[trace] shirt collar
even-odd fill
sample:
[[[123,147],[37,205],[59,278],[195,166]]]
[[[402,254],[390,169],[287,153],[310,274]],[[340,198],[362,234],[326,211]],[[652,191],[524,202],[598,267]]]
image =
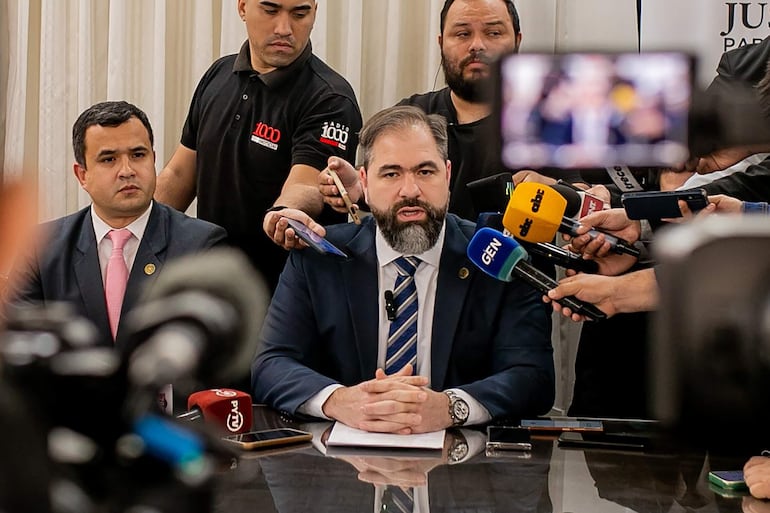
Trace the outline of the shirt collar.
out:
[[[233,73],[240,73],[245,72],[257,76],[264,84],[270,88],[275,88],[279,86],[296,74],[298,70],[302,69],[312,54],[312,45],[309,39],[305,48],[297,58],[287,66],[278,68],[270,72],[263,74],[256,72],[251,65],[249,41],[245,41],[236,57],[233,67]]]
[[[375,241],[378,261],[380,268],[384,267],[403,255],[403,254],[396,251],[388,244],[377,225]],[[424,253],[415,256],[419,258],[421,262],[426,263],[438,268],[444,243],[446,220],[444,222],[435,245]]]
[[[149,217],[153,204],[152,200],[146,211],[135,220],[125,227],[127,229],[140,241],[148,223]],[[117,229],[110,226],[97,215],[92,204],[91,209],[91,214],[97,245],[100,243],[110,230]]]

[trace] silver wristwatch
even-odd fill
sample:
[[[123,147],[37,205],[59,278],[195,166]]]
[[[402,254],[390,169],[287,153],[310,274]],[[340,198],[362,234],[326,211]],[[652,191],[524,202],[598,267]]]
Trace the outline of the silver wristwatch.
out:
[[[469,416],[469,407],[467,402],[452,391],[448,389],[445,393],[449,399],[449,414],[452,421],[452,426],[460,426],[466,423]]]

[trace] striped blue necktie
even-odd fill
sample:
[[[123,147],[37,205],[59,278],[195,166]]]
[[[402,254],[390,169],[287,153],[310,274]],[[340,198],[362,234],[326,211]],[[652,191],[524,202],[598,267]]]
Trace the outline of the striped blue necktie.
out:
[[[390,324],[387,346],[385,371],[388,375],[394,373],[410,362],[416,369],[417,353],[417,323],[418,305],[417,292],[414,280],[414,275],[421,262],[419,258],[413,257],[400,257],[393,262],[397,265],[398,275],[395,283],[394,300],[396,307],[396,318]]]
[[[381,513],[412,513],[414,509],[414,488],[409,487],[403,490],[400,486],[392,485],[387,485],[383,493],[382,500]]]

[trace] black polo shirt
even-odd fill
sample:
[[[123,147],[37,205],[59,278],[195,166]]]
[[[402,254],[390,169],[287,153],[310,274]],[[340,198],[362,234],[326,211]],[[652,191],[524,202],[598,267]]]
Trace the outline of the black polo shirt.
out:
[[[451,191],[449,212],[475,222],[479,214],[474,207],[470,193],[466,186],[469,182],[497,174],[506,170],[501,161],[501,148],[499,131],[495,129],[492,115],[471,123],[459,124],[457,117],[457,113],[451,98],[451,90],[446,87],[440,90],[411,96],[402,100],[398,105],[413,105],[419,107],[428,114],[440,114],[447,120],[448,130],[448,152],[452,167],[450,186]],[[547,176],[559,177],[571,181],[579,181],[579,173],[560,170],[556,173],[544,169],[538,171]]]
[[[334,155],[354,161],[362,119],[353,89],[346,80],[314,55],[310,43],[291,65],[260,75],[251,66],[248,40],[237,55],[226,56],[216,61],[203,76],[195,91],[182,134],[181,143],[196,152],[198,217],[225,227],[231,243],[241,248],[273,286],[276,282],[288,253],[275,245],[261,230],[264,213],[278,197],[292,166],[302,164],[323,170],[329,157]],[[344,221],[344,215],[334,213],[327,207],[319,220],[323,224]]]

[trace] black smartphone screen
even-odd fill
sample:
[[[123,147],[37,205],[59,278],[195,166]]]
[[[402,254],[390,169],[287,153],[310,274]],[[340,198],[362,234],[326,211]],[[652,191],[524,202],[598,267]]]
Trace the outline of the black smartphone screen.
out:
[[[267,430],[254,432],[250,432],[238,435],[234,435],[230,437],[234,440],[246,443],[259,442],[302,436],[306,436],[306,433],[301,431],[290,429],[274,429],[272,430]]]
[[[682,216],[678,203],[679,199],[685,201],[691,211],[696,212],[708,206],[708,199],[704,188],[680,191],[657,191],[626,193],[621,196],[621,201],[628,217],[635,220],[644,219],[651,219],[674,218]]]
[[[525,429],[516,427],[488,426],[487,431],[487,448],[503,450],[530,450],[532,448],[529,431]]]

